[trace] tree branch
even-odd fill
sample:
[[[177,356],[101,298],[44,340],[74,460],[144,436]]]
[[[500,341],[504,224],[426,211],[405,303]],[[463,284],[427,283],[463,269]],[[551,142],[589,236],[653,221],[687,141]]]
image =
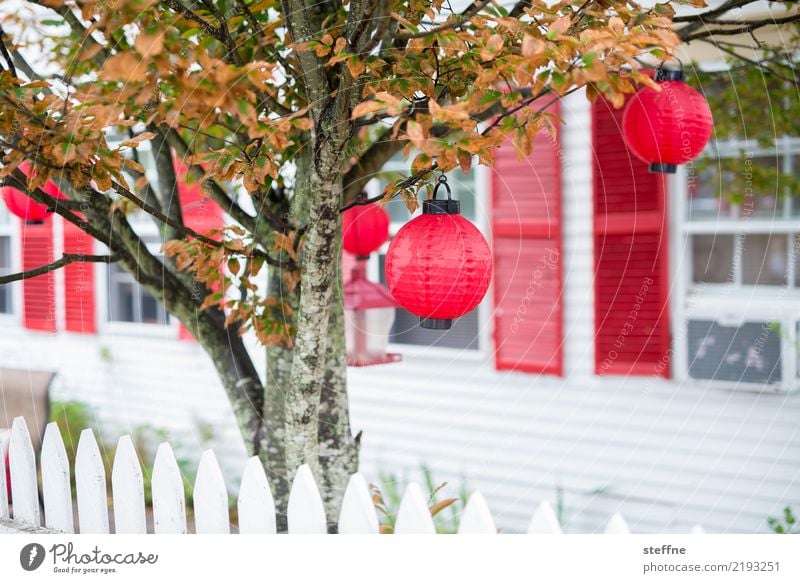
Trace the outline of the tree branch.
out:
[[[444,23],[426,31],[422,31],[415,33],[404,33],[396,36],[397,40],[408,40],[425,37],[431,35],[450,30],[457,29],[468,23],[470,19],[476,15],[485,7],[489,4],[491,0],[478,0],[472,2],[467,8]]]
[[[0,276],[0,285],[6,284],[31,278],[49,273],[72,263],[112,263],[120,260],[118,255],[101,255],[67,254],[65,253],[60,259],[46,265],[26,271],[7,275]]]
[[[747,21],[746,20],[738,21],[727,20],[723,21],[713,21],[709,23],[705,23],[705,30],[686,36],[681,35],[684,29],[679,30],[678,34],[684,42],[689,42],[715,36],[729,36],[750,33],[766,26],[774,26],[796,22],[800,22],[800,11],[791,15],[779,18],[775,18]],[[715,26],[733,27],[731,28],[719,28]],[[710,23],[716,27],[709,27]]]

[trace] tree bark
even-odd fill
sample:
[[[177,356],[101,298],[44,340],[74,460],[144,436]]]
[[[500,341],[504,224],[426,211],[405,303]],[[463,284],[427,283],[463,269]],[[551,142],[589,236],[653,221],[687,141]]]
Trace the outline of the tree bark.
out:
[[[327,513],[329,532],[336,532],[338,515],[343,495],[351,475],[358,470],[360,438],[360,432],[354,437],[351,430],[346,377],[345,318],[342,300],[341,254],[337,253],[337,269],[336,282],[331,299],[326,356],[326,369],[321,394],[319,413],[320,424],[318,433],[320,464],[320,486]]]
[[[301,291],[297,321],[297,329],[289,390],[286,399],[286,459],[291,474],[302,464],[307,463],[318,480],[323,473],[319,460],[319,410],[327,363],[328,331],[331,298],[337,272],[337,242],[340,237],[340,219],[341,171],[336,174],[319,172],[323,168],[337,168],[331,151],[324,149],[320,153],[321,158],[314,163],[309,184],[309,216],[308,229],[304,237],[301,276]]]

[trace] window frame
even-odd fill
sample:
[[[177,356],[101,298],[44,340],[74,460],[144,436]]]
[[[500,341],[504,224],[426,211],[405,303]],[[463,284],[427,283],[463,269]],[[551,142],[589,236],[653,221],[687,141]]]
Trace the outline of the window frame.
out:
[[[5,208],[4,204],[0,203],[0,237],[9,238],[9,260],[10,268],[8,273],[16,273],[22,270],[21,255],[21,236],[20,221]],[[5,323],[11,325],[22,325],[23,303],[22,281],[8,284],[11,311],[7,312],[0,312],[0,323]]]
[[[798,366],[800,347],[795,348],[798,342],[800,319],[800,285],[795,284],[796,256],[800,251],[800,215],[792,215],[792,200],[800,207],[800,192],[785,194],[781,216],[742,216],[738,211],[739,205],[731,205],[730,217],[699,218],[690,216],[689,173],[686,165],[680,165],[676,174],[667,178],[670,197],[671,270],[674,280],[674,299],[671,303],[671,319],[673,375],[678,382],[701,383],[706,386],[730,389],[733,383],[722,380],[700,380],[689,377],[687,346],[689,321],[698,319],[713,320],[724,326],[737,327],[750,322],[777,322],[782,329],[782,379],[779,385],[764,385],[763,391],[780,392],[795,390],[800,382]],[[784,235],[787,239],[786,282],[782,285],[741,283],[743,239],[752,234]],[[734,235],[734,281],[727,283],[711,283],[695,282],[693,278],[693,264],[692,235]],[[731,140],[713,145],[702,155],[718,157],[739,156],[744,150],[754,157],[776,155],[782,158],[782,172],[800,172],[800,138],[778,138],[775,149],[751,148],[742,140]],[[735,385],[751,391],[754,385],[742,381]]]
[[[127,322],[111,320],[111,287],[110,275],[112,267],[98,262],[95,273],[96,280],[102,284],[96,286],[96,308],[100,314],[98,330],[99,334],[124,335],[131,335],[173,339],[177,339],[179,335],[179,323],[176,317],[170,317],[166,323]],[[160,255],[161,241],[157,230],[154,224],[148,220],[149,224],[144,221],[135,226],[137,233],[145,243],[148,250],[155,255]],[[101,243],[95,242],[95,247],[106,248]]]
[[[465,359],[475,361],[482,361],[493,357],[492,324],[494,273],[485,296],[476,309],[478,313],[477,349],[456,348],[441,346],[419,345],[390,342],[388,348],[390,352],[397,352],[418,358],[430,357],[432,349],[440,357]],[[473,159],[473,190],[475,198],[474,219],[470,219],[491,245],[491,234],[489,230],[489,170]],[[367,266],[367,276],[374,281],[379,281],[379,257],[387,252],[390,242],[405,222],[391,220],[389,238],[378,250],[371,254]],[[409,172],[410,161],[393,159],[382,167],[380,173],[391,172]],[[382,191],[378,177],[368,181],[365,189],[370,197],[378,196]],[[407,221],[421,214],[421,205],[413,215],[408,215]],[[458,169],[451,172],[462,172]]]

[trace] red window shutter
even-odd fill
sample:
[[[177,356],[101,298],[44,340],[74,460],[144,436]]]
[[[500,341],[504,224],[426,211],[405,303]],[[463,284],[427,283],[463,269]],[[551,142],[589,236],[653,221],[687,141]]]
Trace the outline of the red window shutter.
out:
[[[23,281],[23,321],[26,328],[40,331],[55,332],[56,328],[55,301],[55,272],[50,272]],[[22,254],[22,270],[26,271],[41,267],[53,262],[53,233],[52,218],[47,218],[43,224],[21,224]]]
[[[200,234],[204,234],[213,229],[220,229],[223,225],[223,213],[219,206],[203,193],[201,184],[197,182],[189,184],[183,181],[186,177],[187,170],[179,167],[178,172],[179,187],[178,191],[184,224]],[[179,340],[194,340],[191,334],[182,324],[179,329]],[[198,287],[206,284],[197,283]]]
[[[542,130],[536,137],[532,154],[526,159],[520,160],[516,150],[509,141],[498,150],[492,175],[492,229],[493,233],[495,314],[494,327],[496,368],[562,375],[563,364],[562,341],[561,203],[561,168],[558,143]]]
[[[93,334],[97,332],[96,324],[94,274],[94,265],[89,263],[74,263],[64,267],[64,284],[65,326],[67,331],[85,334]],[[63,227],[64,253],[85,254],[93,254],[93,238],[75,225],[64,220]]]
[[[635,157],[626,147],[621,132],[622,109],[616,109],[600,98],[593,106],[593,152],[595,299],[595,374],[611,374],[669,377],[668,354],[670,344],[668,297],[669,286],[666,193],[664,174],[650,174],[647,164]]]

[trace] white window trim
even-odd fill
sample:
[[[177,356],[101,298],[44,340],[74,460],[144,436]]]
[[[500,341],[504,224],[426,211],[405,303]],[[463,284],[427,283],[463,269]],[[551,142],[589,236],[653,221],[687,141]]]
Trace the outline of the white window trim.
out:
[[[389,342],[388,350],[417,358],[431,357],[431,351],[435,351],[437,358],[445,357],[480,362],[494,356],[492,336],[493,332],[493,312],[494,282],[492,277],[490,285],[484,298],[477,308],[478,312],[478,348],[474,350],[459,348],[415,345]],[[489,226],[489,214],[490,176],[489,169],[473,161],[475,204],[475,218],[473,222],[491,245]],[[379,266],[378,255],[386,253],[389,243],[387,242],[377,251],[371,255],[367,268],[370,279],[377,281],[379,277]],[[381,172],[408,172],[409,162],[389,162],[382,168]],[[381,193],[377,179],[372,179],[365,188],[371,198]],[[390,237],[394,236],[403,224],[392,220],[390,224]],[[419,208],[414,214],[408,216],[408,220],[421,214]]]

